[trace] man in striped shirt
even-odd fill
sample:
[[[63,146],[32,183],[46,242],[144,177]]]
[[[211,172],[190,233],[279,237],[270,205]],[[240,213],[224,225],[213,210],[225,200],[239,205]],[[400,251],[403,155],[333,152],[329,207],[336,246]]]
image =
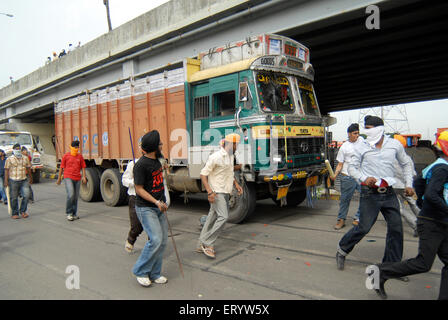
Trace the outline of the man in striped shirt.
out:
[[[30,190],[29,185],[32,184],[31,164],[28,157],[24,157],[21,152],[21,148],[20,144],[15,144],[13,147],[13,155],[7,158],[5,165],[5,179],[4,183],[5,187],[10,186],[10,196],[12,215],[12,219],[19,219],[19,213],[23,218],[27,218],[30,215],[26,214],[28,201],[30,196]],[[19,192],[22,196],[21,204],[19,209],[18,202]],[[29,177],[29,183],[27,179],[27,174]]]

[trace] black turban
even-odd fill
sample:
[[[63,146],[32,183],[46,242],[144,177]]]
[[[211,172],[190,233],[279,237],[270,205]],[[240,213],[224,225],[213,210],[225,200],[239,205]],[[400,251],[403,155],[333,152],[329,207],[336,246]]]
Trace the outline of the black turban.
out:
[[[376,127],[379,126],[384,126],[384,123],[382,119],[378,117],[369,115],[368,114],[365,118],[364,122],[364,126],[368,126],[367,125]]]
[[[359,131],[359,124],[357,123],[353,123],[348,127],[347,132],[349,133],[357,131]]]
[[[158,151],[160,142],[160,136],[158,131],[157,130],[153,130],[153,131],[146,133],[142,138],[141,143],[141,147],[145,152],[150,153],[156,151]]]

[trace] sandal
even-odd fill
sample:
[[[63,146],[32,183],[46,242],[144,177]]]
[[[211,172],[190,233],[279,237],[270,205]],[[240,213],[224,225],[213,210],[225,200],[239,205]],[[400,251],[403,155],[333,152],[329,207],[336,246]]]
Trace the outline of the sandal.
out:
[[[214,247],[206,246],[202,245],[201,248],[204,254],[209,257],[211,258],[215,258],[215,252],[213,248]]]

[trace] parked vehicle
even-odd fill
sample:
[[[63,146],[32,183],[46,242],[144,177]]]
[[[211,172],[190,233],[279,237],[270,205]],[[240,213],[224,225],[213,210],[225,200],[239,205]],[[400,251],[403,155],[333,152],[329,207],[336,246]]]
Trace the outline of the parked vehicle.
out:
[[[20,131],[10,131],[0,130],[0,149],[4,150],[7,157],[11,156],[13,147],[14,144],[18,143],[22,146],[25,146],[30,153],[31,157],[31,167],[33,179],[33,183],[38,183],[40,180],[40,174],[43,167],[41,160],[41,155],[38,150],[36,142],[33,136],[30,132]]]

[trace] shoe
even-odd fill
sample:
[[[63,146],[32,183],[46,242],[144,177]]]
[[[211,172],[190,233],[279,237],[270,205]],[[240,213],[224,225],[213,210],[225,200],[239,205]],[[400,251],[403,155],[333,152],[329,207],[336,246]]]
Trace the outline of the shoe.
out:
[[[6,202],[4,202],[4,205],[8,205],[8,203]]]
[[[73,215],[73,219],[75,220],[79,220],[80,219],[78,215]]]
[[[131,253],[133,250],[134,246],[126,240],[125,245],[125,250],[129,253]]]
[[[22,218],[27,218],[30,216],[25,212],[23,213],[21,213]]]
[[[345,256],[344,256],[338,252],[337,252],[336,256],[337,268],[339,270],[344,270],[345,260]]]
[[[12,215],[11,218],[14,219],[19,219],[21,218],[17,215]]]
[[[151,285],[151,279],[150,281],[149,277],[137,277],[137,279],[138,283],[142,286],[147,287]]]
[[[375,289],[375,291],[378,295],[379,296],[383,299],[384,299],[384,300],[388,298],[387,294],[384,287],[385,282],[386,281],[382,280],[380,282],[380,287],[379,289]]]
[[[345,220],[343,219],[339,219],[338,218],[337,223],[334,227],[335,230],[339,230],[343,228],[345,225]]]
[[[201,247],[204,254],[208,257],[213,259],[216,258],[214,248],[210,246],[208,246],[202,245]]]
[[[168,279],[166,277],[162,276],[160,276],[160,277],[154,280],[153,281],[158,284],[164,284],[168,282]]]
[[[67,215],[67,220],[71,221],[75,220],[74,219],[73,215]]]
[[[354,225],[352,226],[358,226],[359,224],[359,220],[353,220],[352,224]]]

